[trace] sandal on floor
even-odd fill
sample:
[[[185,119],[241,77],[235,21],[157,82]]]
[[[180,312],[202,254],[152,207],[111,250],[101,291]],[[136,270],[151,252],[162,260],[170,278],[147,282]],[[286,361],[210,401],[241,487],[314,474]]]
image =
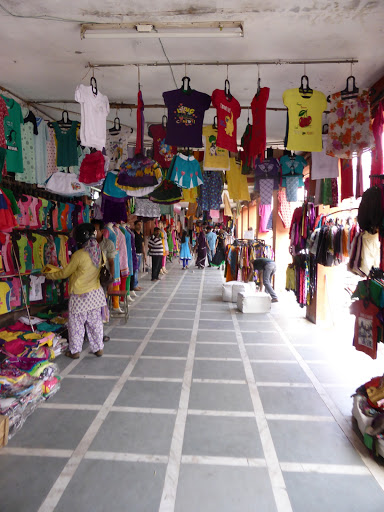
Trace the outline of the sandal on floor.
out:
[[[103,354],[103,350],[99,350],[95,352],[94,355],[98,357],[101,357]]]
[[[109,341],[110,341],[110,337],[108,336],[103,336],[103,342],[105,343]]]
[[[73,359],[79,359],[80,357],[80,353],[71,353],[70,350],[68,350],[65,352],[65,356],[70,358]]]

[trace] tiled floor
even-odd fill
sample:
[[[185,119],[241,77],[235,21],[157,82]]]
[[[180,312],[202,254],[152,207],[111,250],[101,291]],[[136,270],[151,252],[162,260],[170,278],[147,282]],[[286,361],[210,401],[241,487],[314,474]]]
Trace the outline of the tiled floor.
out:
[[[269,315],[242,315],[230,304],[221,302],[222,273],[214,269],[182,272],[176,263],[161,282],[153,284],[146,277],[141,280],[144,290],[131,308],[131,316],[127,324],[117,319],[107,330],[111,337],[102,359],[91,356],[86,346],[79,361],[59,357],[63,379],[61,391],[32,415],[21,430],[0,453],[0,512],[106,512],[320,512],[375,512],[384,509],[384,470],[369,456],[352,426],[350,396],[354,389],[371,377],[382,373],[381,364],[355,352],[351,346],[352,326],[350,318],[331,329],[323,330],[306,322],[292,295],[283,295]]]

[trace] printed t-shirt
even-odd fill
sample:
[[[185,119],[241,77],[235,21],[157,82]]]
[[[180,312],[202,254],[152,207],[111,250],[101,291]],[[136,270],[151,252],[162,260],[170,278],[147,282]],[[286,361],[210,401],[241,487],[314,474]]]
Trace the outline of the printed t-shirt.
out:
[[[218,127],[217,146],[232,152],[237,152],[237,120],[241,113],[241,108],[239,103],[233,96],[228,98],[223,90],[215,89],[212,94],[212,104],[217,109]]]
[[[15,176],[16,180],[31,184],[36,184],[36,173],[35,150],[35,127],[36,119],[32,112],[31,114],[28,108],[22,108],[22,112],[24,119],[24,123],[21,127],[22,159],[23,157],[23,171]]]
[[[117,131],[107,131],[106,143],[105,150],[106,148],[106,153],[109,158],[109,169],[112,170],[119,169],[122,162],[128,159],[128,145],[129,139],[131,135],[131,129],[126,127],[121,127],[121,130]]]
[[[169,91],[163,93],[164,102],[168,109],[168,115],[167,132],[165,140],[165,144],[181,147],[202,148],[202,128],[205,111],[209,108],[211,100],[210,96],[204,93],[195,90],[185,91],[181,89]]]
[[[230,165],[229,158],[229,153],[227,149],[224,149],[218,146],[217,143],[218,130],[210,126],[204,126],[203,131],[204,157],[203,166],[204,170],[229,170]]]
[[[327,107],[327,103],[325,95],[321,92],[314,90],[312,94],[307,98],[302,95],[298,88],[286,90],[283,94],[283,103],[288,107],[289,127],[287,149],[292,150],[314,152],[322,152],[322,114]]]
[[[153,124],[149,126],[148,132],[149,136],[153,138],[153,156],[154,160],[158,162],[160,166],[164,169],[168,169],[171,163],[173,158],[177,153],[177,147],[168,145],[165,141],[167,130],[162,124]]]
[[[29,300],[32,301],[36,301],[43,300],[42,284],[45,282],[45,276],[30,276],[30,284],[31,284],[29,296]]]
[[[298,186],[304,186],[303,179],[303,170],[307,165],[306,160],[301,155],[296,155],[293,157],[286,155],[280,158],[280,162],[282,173],[282,186],[286,188],[286,181],[287,177],[299,177]]]
[[[93,147],[99,150],[103,149],[106,143],[106,118],[110,111],[108,98],[99,91],[96,95],[92,92],[92,87],[81,84],[76,89],[75,96],[75,100],[81,104],[81,122],[80,131],[81,145],[89,147]]]
[[[21,126],[24,122],[21,108],[19,104],[14,100],[1,95],[5,102],[8,109],[8,114],[4,119],[4,127],[7,151],[6,158],[7,170],[8,172],[21,173],[23,172],[23,157],[21,137]]]
[[[366,308],[364,305],[364,299],[351,303],[350,310],[356,317],[353,344],[357,350],[365,353],[373,359],[376,359],[377,355],[378,328],[382,325],[377,316],[380,310],[371,302]]]
[[[10,312],[11,310],[10,302],[11,296],[11,290],[10,286],[6,283],[4,282],[0,282],[0,314],[4,314]]]

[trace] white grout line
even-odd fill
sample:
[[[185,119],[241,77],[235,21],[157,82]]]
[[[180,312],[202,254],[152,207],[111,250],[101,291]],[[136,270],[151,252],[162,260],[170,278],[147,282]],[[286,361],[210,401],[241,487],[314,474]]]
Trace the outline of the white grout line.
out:
[[[209,345],[236,345],[237,347],[237,343],[235,342],[225,342],[207,341],[197,341],[196,344]]]
[[[211,357],[195,357],[195,361],[208,361],[227,362],[240,362],[243,360],[240,358],[229,358]]]
[[[250,418],[254,418],[254,412],[250,411],[233,411],[211,410],[204,410],[192,409],[188,409],[188,415],[199,416],[227,417]]]
[[[353,429],[352,424],[344,416],[325,389],[322,384],[302,357],[293,345],[290,340],[273,316],[269,314],[277,329],[291,351],[300,366],[312,383],[324,403],[327,407],[342,431],[360,456],[364,463],[378,483],[380,487],[384,490],[384,474],[382,470],[371,457],[369,452]]]
[[[37,512],[53,512],[68,485],[71,480],[92,443],[103,423],[113,406],[115,401],[123,388],[149,341],[151,337],[173,297],[183,282],[184,277],[182,276],[169,298],[164,304],[152,326],[148,331],[123,373],[119,378],[104,402],[100,410],[94,419],[54,484]]]
[[[132,357],[132,355],[114,354],[103,354],[103,358],[109,358],[128,359]]]
[[[72,450],[56,449],[30,448],[20,448],[16,447],[10,448],[5,447],[0,450],[0,456],[3,455],[24,456],[29,457],[33,456],[38,457],[68,458],[68,459],[72,456],[73,452]]]
[[[329,474],[348,475],[370,475],[369,469],[365,466],[328,464],[306,463],[299,463],[281,462],[280,465],[283,472],[311,473]]]
[[[47,409],[68,410],[80,410],[97,411],[101,409],[102,405],[102,404],[98,405],[84,404],[75,404],[59,403],[45,402],[40,405],[39,408]]]
[[[187,357],[177,356],[155,356],[147,355],[143,355],[139,357],[141,358],[139,359],[161,360],[180,361],[186,361],[187,359]]]
[[[117,380],[121,377],[117,376],[99,375],[78,374],[71,374],[66,376],[66,379],[88,379],[93,380]]]
[[[84,457],[84,459],[91,460],[104,460],[120,462],[134,462],[157,463],[166,464],[168,461],[168,456],[153,455],[139,454],[128,453],[112,452],[108,452],[88,451]]]
[[[246,380],[239,380],[219,379],[203,379],[193,378],[193,383],[213,384],[235,384],[233,385],[240,384],[246,384]]]
[[[161,382],[178,383],[182,383],[184,379],[180,378],[166,378],[146,377],[130,377],[126,380],[131,381],[154,382]]]
[[[177,415],[171,443],[169,460],[166,471],[163,490],[160,504],[158,512],[173,512],[175,508],[177,490],[182,454],[182,449],[184,437],[192,379],[194,361],[199,321],[202,303],[203,289],[205,270],[203,270],[198,299],[195,312],[195,317],[189,347],[187,360],[184,374],[182,387]]]
[[[273,347],[282,346],[286,346],[285,343],[277,343],[259,342],[248,342],[243,344],[246,346],[269,346]]]
[[[259,433],[261,442],[275,500],[277,512],[293,512],[283,475],[280,466],[270,430],[256,383],[251,364],[243,339],[242,332],[235,314],[234,305],[230,310],[234,324],[236,336],[238,342],[250,393],[254,411],[254,415]]]
[[[187,341],[182,341],[164,340],[156,340],[152,339],[151,338],[150,343],[159,343],[176,344],[188,344],[191,342]]]
[[[139,343],[139,340],[134,340],[123,338],[117,338],[111,337],[111,341],[113,342],[117,341],[118,342],[137,343]],[[109,341],[108,343],[110,343]]]
[[[310,415],[288,414],[270,414],[268,413],[265,415],[268,420],[279,421],[279,420],[284,421],[295,421],[316,422],[333,422],[334,420],[332,416],[322,416]]]
[[[175,331],[192,331],[192,327],[188,328],[180,327],[157,327],[157,330]],[[167,318],[166,320],[168,320]]]
[[[281,382],[271,382],[265,381],[267,382],[261,381],[257,381],[256,384],[259,387],[282,387],[303,388],[313,388],[313,384],[311,383],[301,383]]]
[[[243,467],[266,467],[266,463],[264,459],[251,458],[233,457],[209,456],[183,455],[181,460],[182,464],[190,464],[207,465],[220,466]]]
[[[261,363],[280,364],[298,364],[298,362],[294,360],[280,360],[260,359],[249,359],[249,362],[252,363]]]
[[[167,409],[155,408],[137,407],[117,406],[113,406],[110,410],[114,412],[131,413],[136,413],[153,414],[176,415],[177,411],[176,409]]]

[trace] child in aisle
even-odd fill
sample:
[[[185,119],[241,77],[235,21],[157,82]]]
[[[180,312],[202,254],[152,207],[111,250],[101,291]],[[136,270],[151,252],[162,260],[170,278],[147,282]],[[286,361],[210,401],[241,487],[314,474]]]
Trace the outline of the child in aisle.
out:
[[[181,240],[180,260],[182,261],[183,265],[182,271],[183,270],[188,269],[188,264],[192,257],[190,248],[189,237],[188,238],[187,233],[184,229]]]
[[[163,244],[161,236],[159,227],[154,227],[154,234],[150,238],[148,244],[149,250],[149,254],[152,258],[152,281],[160,280],[159,275],[161,269],[163,256]]]

